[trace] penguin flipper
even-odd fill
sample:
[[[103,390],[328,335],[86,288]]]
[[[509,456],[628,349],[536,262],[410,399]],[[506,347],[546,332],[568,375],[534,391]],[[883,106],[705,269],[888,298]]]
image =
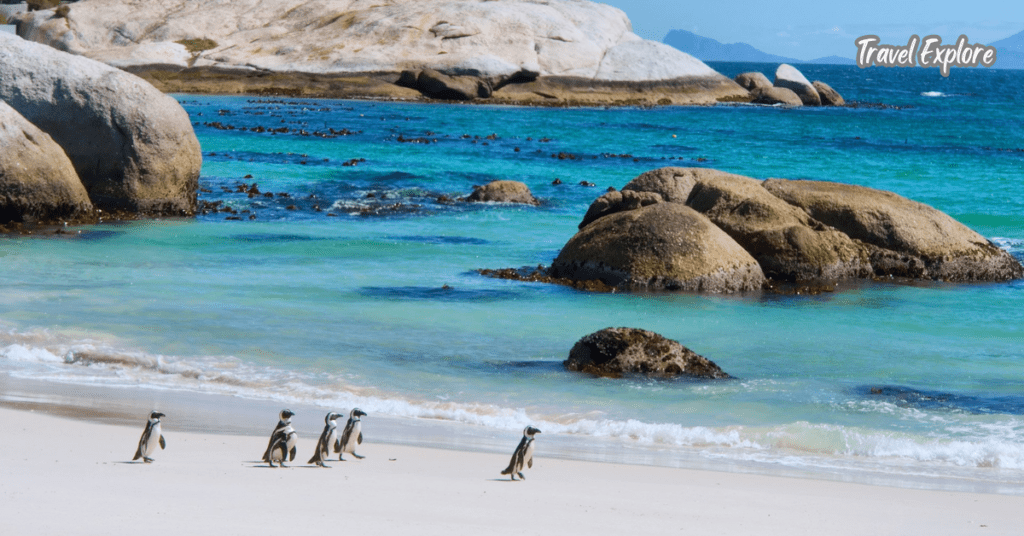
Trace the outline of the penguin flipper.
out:
[[[340,453],[342,444],[340,437],[339,439],[336,439],[336,440],[333,447],[335,453]]]
[[[294,460],[296,456],[296,447],[293,446],[290,451],[290,460],[288,461],[294,461]]]
[[[357,443],[360,444],[363,442],[363,436],[361,432],[360,433],[357,439]]]
[[[533,458],[531,457],[527,462],[527,467],[532,469]]]
[[[141,450],[141,445],[137,450],[132,460],[133,461],[135,461],[141,458],[142,457]]]
[[[166,445],[166,443],[164,437],[161,435],[159,438],[159,444],[161,448],[161,449],[165,449]]]

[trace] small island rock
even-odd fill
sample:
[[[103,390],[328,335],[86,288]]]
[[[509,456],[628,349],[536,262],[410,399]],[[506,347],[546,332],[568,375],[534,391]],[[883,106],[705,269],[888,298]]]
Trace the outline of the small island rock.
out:
[[[845,101],[839,93],[826,83],[819,81],[814,81],[812,85],[819,95],[822,105],[829,106],[845,106]]]
[[[482,186],[474,186],[474,191],[464,199],[469,202],[488,202],[511,203],[538,205],[539,201],[533,196],[527,185],[519,181],[501,180],[496,180]]]
[[[799,96],[804,105],[813,106],[817,106],[821,105],[821,99],[814,87],[799,70],[788,64],[781,64],[776,70],[774,86],[790,89]]]
[[[803,101],[795,92],[790,89],[782,87],[772,87],[768,88],[760,88],[752,90],[751,94],[753,98],[752,103],[771,105],[780,104],[788,106],[803,106]]]
[[[607,328],[582,337],[571,349],[568,359],[562,363],[567,370],[616,377],[630,373],[647,374],[665,376],[686,376],[708,379],[723,379],[731,377],[711,360],[697,354],[676,341],[668,339],[654,332],[632,328]]]
[[[766,89],[774,87],[772,83],[762,72],[746,72],[738,75],[734,78],[735,82],[745,89],[752,92],[756,89]]]

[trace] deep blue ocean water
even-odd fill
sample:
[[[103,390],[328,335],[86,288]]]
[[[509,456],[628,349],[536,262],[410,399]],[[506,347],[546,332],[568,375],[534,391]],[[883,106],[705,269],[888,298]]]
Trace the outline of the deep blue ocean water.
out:
[[[752,106],[563,109],[180,95],[204,150],[200,200],[218,209],[193,219],[97,225],[67,236],[0,238],[0,372],[11,378],[56,382],[58,390],[86,384],[110,389],[215,394],[318,408],[363,408],[369,437],[373,417],[461,427],[468,449],[504,434],[513,444],[527,422],[542,428],[547,443],[564,445],[556,454],[620,461],[778,472],[798,470],[835,478],[1021,493],[1024,480],[1024,284],[864,284],[845,291],[814,296],[657,294],[593,294],[562,287],[485,278],[475,269],[548,265],[572,234],[591,201],[610,186],[620,188],[643,171],[669,165],[709,167],[759,178],[778,177],[838,181],[891,190],[944,211],[1024,259],[1024,71],[955,70],[947,80],[934,70],[805,65],[805,76],[829,83],[859,108],[785,108]],[[713,360],[737,379],[714,383],[633,378],[610,380],[566,372],[561,365],[576,339],[610,325],[655,330]],[[449,202],[494,179],[523,180],[543,202],[539,207]],[[727,77],[752,69],[773,75],[775,65],[713,63]],[[411,431],[399,441],[418,442]]]

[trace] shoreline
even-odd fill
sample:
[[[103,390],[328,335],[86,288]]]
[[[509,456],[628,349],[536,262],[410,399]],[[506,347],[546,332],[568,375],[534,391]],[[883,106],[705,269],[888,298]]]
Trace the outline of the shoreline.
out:
[[[1018,516],[1024,497],[906,489],[787,477],[566,460],[547,457],[541,435],[533,468],[526,471],[527,481],[514,483],[499,474],[511,452],[487,453],[376,443],[370,434],[360,449],[366,460],[329,463],[331,470],[308,470],[309,438],[290,468],[271,471],[258,459],[267,439],[257,435],[204,434],[182,430],[172,414],[163,420],[167,449],[156,453],[153,464],[130,463],[145,417],[136,418],[136,426],[103,424],[2,407],[0,417],[14,433],[16,450],[0,489],[8,509],[18,516],[5,516],[5,528],[15,534],[119,534],[137,531],[140,522],[153,534],[239,534],[277,530],[332,528],[338,526],[375,533],[461,534],[530,532],[568,534],[588,534],[627,530],[653,534],[688,532],[790,534],[794,532],[844,534],[915,532],[1009,534],[1019,530]]]

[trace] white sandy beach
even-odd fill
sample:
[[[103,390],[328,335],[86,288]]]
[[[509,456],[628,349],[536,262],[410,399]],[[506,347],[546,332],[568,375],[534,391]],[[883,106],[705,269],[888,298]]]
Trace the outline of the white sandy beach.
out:
[[[164,534],[219,535],[296,534],[332,531],[359,534],[729,534],[798,535],[1020,534],[1024,527],[1024,497],[916,490],[757,475],[545,459],[539,454],[525,482],[511,482],[499,474],[509,456],[411,447],[367,442],[360,449],[366,460],[331,463],[331,470],[305,465],[316,438],[302,437],[296,461],[287,469],[270,469],[258,459],[266,445],[266,437],[185,433],[164,422],[167,450],[157,452],[154,464],[129,463],[142,429],[101,424],[2,407],[0,414],[7,439],[0,488],[0,535],[73,535]]]

